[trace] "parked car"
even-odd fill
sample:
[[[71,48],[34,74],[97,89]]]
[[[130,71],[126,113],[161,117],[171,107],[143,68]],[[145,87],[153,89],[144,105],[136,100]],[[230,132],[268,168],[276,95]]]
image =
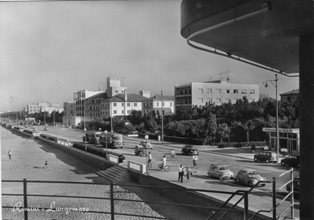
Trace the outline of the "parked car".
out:
[[[268,162],[266,163],[271,162],[277,162],[277,154],[275,152],[269,151],[264,151],[259,153],[258,153],[254,155],[254,161],[258,162],[259,161]]]
[[[183,155],[197,155],[199,154],[198,149],[197,149],[191,145],[185,145],[182,149],[181,151]]]
[[[266,181],[266,178],[262,177],[256,170],[250,169],[243,169],[245,170],[240,170],[237,174],[234,179],[235,182],[240,184],[252,187],[260,181]],[[264,183],[260,183],[259,186],[263,186],[266,184]]]
[[[141,141],[139,145],[140,145],[147,149],[153,149],[153,145],[149,142],[147,141]]]
[[[286,157],[281,160],[281,164],[282,166],[297,167],[300,165],[300,156],[298,155],[290,155]]]
[[[294,195],[297,196],[299,195],[300,191],[300,179],[301,178],[298,177],[294,178],[293,182],[294,186],[293,187],[294,191]],[[291,190],[291,184],[288,184],[286,187],[287,192],[290,192]]]
[[[147,148],[146,148],[141,145],[135,146],[135,150],[134,148],[135,154],[137,156],[147,156]]]
[[[234,173],[229,169],[228,170],[228,166],[224,164],[225,165],[220,165],[212,164],[209,166],[208,173],[207,171],[208,176],[213,178],[217,178],[221,180],[232,179],[234,177]]]

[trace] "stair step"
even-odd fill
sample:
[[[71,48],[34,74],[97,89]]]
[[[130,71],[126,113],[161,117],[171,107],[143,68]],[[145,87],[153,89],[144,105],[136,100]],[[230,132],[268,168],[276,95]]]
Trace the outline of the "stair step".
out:
[[[114,182],[120,182],[128,180],[132,177],[131,176],[130,172],[126,169],[122,167],[116,166],[115,166],[108,168],[108,169],[97,172],[96,174],[104,178]]]

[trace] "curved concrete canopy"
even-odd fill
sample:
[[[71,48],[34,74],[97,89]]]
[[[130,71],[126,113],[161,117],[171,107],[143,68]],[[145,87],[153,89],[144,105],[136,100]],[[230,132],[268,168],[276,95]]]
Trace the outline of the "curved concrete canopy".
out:
[[[256,0],[183,0],[181,6],[181,35],[191,41],[224,52],[229,56],[237,56],[274,69],[288,73],[294,73],[299,72],[299,36],[313,30],[314,25],[313,4],[313,0],[272,0],[268,1]]]

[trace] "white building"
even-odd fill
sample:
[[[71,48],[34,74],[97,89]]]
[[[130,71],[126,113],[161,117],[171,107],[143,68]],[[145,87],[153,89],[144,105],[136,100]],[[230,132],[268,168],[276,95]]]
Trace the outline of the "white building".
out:
[[[193,106],[203,106],[207,104],[211,104],[220,105],[224,103],[235,103],[239,99],[246,97],[249,102],[258,101],[259,99],[259,84],[238,84],[227,82],[229,81],[215,80],[217,81],[201,82],[192,82],[188,84],[175,86],[175,111],[189,109]]]
[[[161,114],[162,111],[164,115],[174,114],[174,97],[172,96],[166,96],[156,95],[143,101],[143,113],[146,114],[153,112],[156,114]]]
[[[59,105],[61,104],[47,103],[36,103],[34,104],[28,104],[28,105],[24,107],[24,110],[28,115],[36,113],[47,112],[50,114],[53,112],[57,112],[60,113],[64,110],[62,106]]]
[[[143,103],[147,98],[144,97],[139,95],[133,94],[127,94],[125,89],[125,94],[118,94],[109,98],[105,99],[102,101],[101,106],[101,113],[100,113],[102,117],[107,118],[111,117],[118,116],[130,115],[132,111],[142,111],[143,107]]]

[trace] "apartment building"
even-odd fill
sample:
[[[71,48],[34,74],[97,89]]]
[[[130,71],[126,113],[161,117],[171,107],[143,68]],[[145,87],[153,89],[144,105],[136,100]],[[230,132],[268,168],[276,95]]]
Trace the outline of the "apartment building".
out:
[[[75,125],[80,122],[75,120],[77,120],[75,116],[75,102],[64,102],[63,106],[64,110],[63,119],[62,117],[63,123],[63,124],[67,126],[68,127],[74,125]]]
[[[156,95],[143,101],[143,114],[148,114],[153,112],[156,114],[161,114],[162,111],[164,115],[174,114],[174,97],[172,96],[166,96]]]
[[[130,115],[132,111],[142,111],[143,107],[143,102],[148,98],[135,94],[127,94],[126,90],[125,89],[124,94],[118,94],[114,96],[110,97],[106,99],[101,102],[101,110],[100,115],[105,118],[107,118],[117,116],[121,116]]]
[[[224,103],[235,103],[239,99],[246,97],[249,102],[258,101],[259,99],[259,84],[239,84],[231,83],[228,81],[218,80],[213,81],[203,82],[192,82],[188,84],[180,85],[175,85],[175,111],[177,111],[189,109],[193,106],[203,106],[209,104],[220,105]]]
[[[101,93],[97,94],[88,98],[86,98],[85,102],[85,106],[86,108],[85,113],[86,117],[93,120],[96,119],[100,119],[102,118],[101,113],[101,102],[109,97],[107,95],[106,91]]]

